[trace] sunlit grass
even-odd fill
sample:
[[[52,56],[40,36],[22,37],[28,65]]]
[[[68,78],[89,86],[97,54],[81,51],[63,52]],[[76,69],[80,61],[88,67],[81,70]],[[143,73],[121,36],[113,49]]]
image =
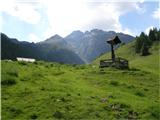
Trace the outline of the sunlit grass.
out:
[[[90,65],[62,65],[57,63],[53,63],[38,61],[35,63],[28,63],[12,61],[2,61],[2,97],[2,119],[6,120],[15,119],[37,119],[41,120],[48,119],[89,119],[87,120],[96,119],[145,119],[143,120],[149,119],[158,120],[160,116],[159,115],[159,78],[158,65],[159,55],[157,50],[153,48],[152,50],[152,54],[146,57],[142,57],[138,55],[133,55],[132,51],[127,51],[134,43],[130,43],[129,45],[121,47],[116,53],[120,56],[124,57],[129,59],[130,65],[130,70],[121,70],[110,68],[99,69],[98,67],[99,63],[98,60],[109,57],[110,53],[101,57],[94,63]],[[125,55],[122,53],[125,52]],[[15,82],[11,81],[14,80]]]

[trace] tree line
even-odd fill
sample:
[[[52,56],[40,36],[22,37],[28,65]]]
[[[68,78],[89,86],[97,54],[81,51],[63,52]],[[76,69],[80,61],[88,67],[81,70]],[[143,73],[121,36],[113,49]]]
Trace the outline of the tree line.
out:
[[[153,42],[158,41],[160,41],[160,28],[159,30],[156,28],[151,29],[149,30],[149,34],[147,35],[143,32],[141,32],[140,36],[138,36],[134,39],[136,39],[135,46],[135,52],[143,56],[149,55],[150,53],[149,52],[149,48],[152,46]]]

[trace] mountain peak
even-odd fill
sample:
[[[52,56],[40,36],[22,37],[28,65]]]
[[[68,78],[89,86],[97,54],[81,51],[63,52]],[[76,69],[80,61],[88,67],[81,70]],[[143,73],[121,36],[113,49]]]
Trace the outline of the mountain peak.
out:
[[[12,41],[10,42],[18,43],[19,41],[15,38],[9,38],[6,34],[2,33],[0,33],[0,35],[1,39],[8,40]]]
[[[59,36],[61,35],[56,34],[55,35],[49,38],[50,39],[63,39],[63,37]]]
[[[78,37],[81,37],[85,34],[81,31],[79,30],[75,30],[77,31],[74,31],[70,34],[67,36],[66,35],[66,39],[74,39]]]
[[[82,36],[84,33],[82,31],[78,30],[74,31],[69,35],[76,36]]]
[[[116,34],[116,32],[114,31],[108,31],[108,33],[112,34]]]
[[[76,34],[80,33],[78,34],[83,34],[83,32],[79,30],[75,30],[77,31],[74,31],[70,34],[75,33],[73,34],[78,33]]]
[[[63,39],[60,35],[56,34],[55,35],[49,38],[42,42],[49,43],[47,42],[51,43],[50,42],[62,41],[62,39]]]
[[[93,29],[89,32],[103,32],[103,30],[97,29]]]

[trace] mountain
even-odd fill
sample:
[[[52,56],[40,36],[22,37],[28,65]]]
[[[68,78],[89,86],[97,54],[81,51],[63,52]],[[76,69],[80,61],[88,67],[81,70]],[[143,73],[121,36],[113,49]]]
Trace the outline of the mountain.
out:
[[[93,60],[102,54],[106,52],[110,51],[110,45],[105,42],[110,38],[114,37],[115,35],[119,35],[118,36],[123,43],[127,43],[133,40],[134,38],[135,37],[125,34],[121,33],[117,33],[113,31],[109,31],[107,32],[102,30],[96,29],[94,29],[90,31],[87,31],[84,33],[80,31],[75,31],[71,33],[71,34],[66,37],[65,38],[65,39],[73,48],[76,53],[84,60],[88,63],[92,62]]]
[[[70,49],[69,46],[69,44],[60,36],[56,34],[56,35],[53,36],[49,38],[44,41],[37,43],[36,44],[40,49],[44,49],[47,53],[48,52],[51,50],[63,49],[61,48],[66,49]]]
[[[52,61],[64,63],[75,64],[91,63],[94,60],[99,56],[105,53],[110,51],[110,45],[106,43],[106,40],[117,35],[123,43],[127,43],[133,40],[134,38],[135,37],[125,34],[121,33],[117,33],[113,31],[105,31],[97,29],[92,29],[94,30],[84,32],[84,33],[78,30],[73,32],[64,38],[58,35],[57,34],[49,38],[44,41],[37,43],[35,43],[21,42],[16,39],[12,39],[7,37],[6,35],[2,34],[2,59],[9,59],[18,57],[29,57],[34,58],[40,60]]]
[[[67,42],[60,36],[56,34],[56,35],[53,36],[49,38],[44,41],[38,43],[36,44],[43,45],[41,44],[45,45],[44,44],[50,45],[48,44],[53,45],[57,45],[58,46],[65,47],[67,44]]]
[[[49,61],[53,61],[63,63],[76,64],[80,64],[84,63],[79,56],[75,53],[74,52],[71,48],[71,47],[62,37],[58,35],[55,35],[42,42],[37,43],[36,45],[37,45],[39,49],[43,50],[45,53],[45,59]]]
[[[1,33],[1,47],[2,45],[1,59],[10,59],[15,60],[17,56],[18,57],[25,57],[34,58],[38,60],[42,60],[58,62],[62,63],[75,64],[80,64],[84,63],[78,55],[76,54],[71,50],[69,48],[67,44],[60,36],[56,35],[46,40],[46,41],[35,44],[36,43],[21,42],[16,39],[13,39],[6,36],[5,34]]]
[[[25,57],[39,59],[42,57],[41,54],[38,53],[40,53],[38,48],[37,47],[34,43],[23,42],[19,42],[18,40],[14,38],[10,38],[4,34],[2,32],[1,35],[1,59],[9,59],[16,60],[16,57]]]

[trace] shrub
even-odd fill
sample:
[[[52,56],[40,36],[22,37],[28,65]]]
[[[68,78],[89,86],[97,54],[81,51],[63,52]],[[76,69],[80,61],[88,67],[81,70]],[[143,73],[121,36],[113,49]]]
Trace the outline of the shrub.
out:
[[[44,91],[45,89],[45,87],[41,87],[40,90]]]
[[[152,106],[151,108],[150,106],[150,110],[151,116],[152,116],[158,120],[160,117],[160,112],[159,114],[160,107],[158,106]]]
[[[14,70],[9,71],[8,74],[15,77],[18,77],[18,71],[13,69]]]
[[[51,62],[50,67],[54,67],[54,64],[52,63]]]
[[[69,93],[67,93],[67,96],[71,96],[71,94]]]
[[[85,65],[79,65],[79,69],[85,69],[86,68]]]
[[[127,88],[135,88],[135,86],[133,85],[128,85]]]
[[[140,69],[134,68],[130,68],[129,71],[140,71]]]
[[[44,77],[42,73],[36,72],[34,72],[31,74],[32,78],[40,78]]]
[[[38,62],[36,61],[35,60],[34,64],[38,65]]]
[[[144,91],[148,91],[148,89],[146,88],[144,88]]]
[[[52,74],[56,76],[64,74],[66,72],[60,71],[56,71]]]
[[[111,81],[110,84],[116,86],[120,85],[119,84],[119,82],[117,81]]]
[[[46,69],[47,68],[51,67],[49,65],[45,65]]]
[[[73,67],[76,67],[78,65],[76,64],[72,64]]]
[[[30,117],[32,119],[37,119],[39,117],[37,115],[33,113]]]
[[[146,96],[141,92],[139,91],[134,94],[136,95],[142,97]]]
[[[5,78],[2,78],[1,83],[3,85],[9,86],[12,85],[16,84],[16,82],[15,78],[13,78],[5,76]]]
[[[17,116],[22,113],[22,110],[18,108],[13,107],[8,110],[15,116]]]
[[[21,61],[17,62],[21,65],[27,65],[27,62]]]

